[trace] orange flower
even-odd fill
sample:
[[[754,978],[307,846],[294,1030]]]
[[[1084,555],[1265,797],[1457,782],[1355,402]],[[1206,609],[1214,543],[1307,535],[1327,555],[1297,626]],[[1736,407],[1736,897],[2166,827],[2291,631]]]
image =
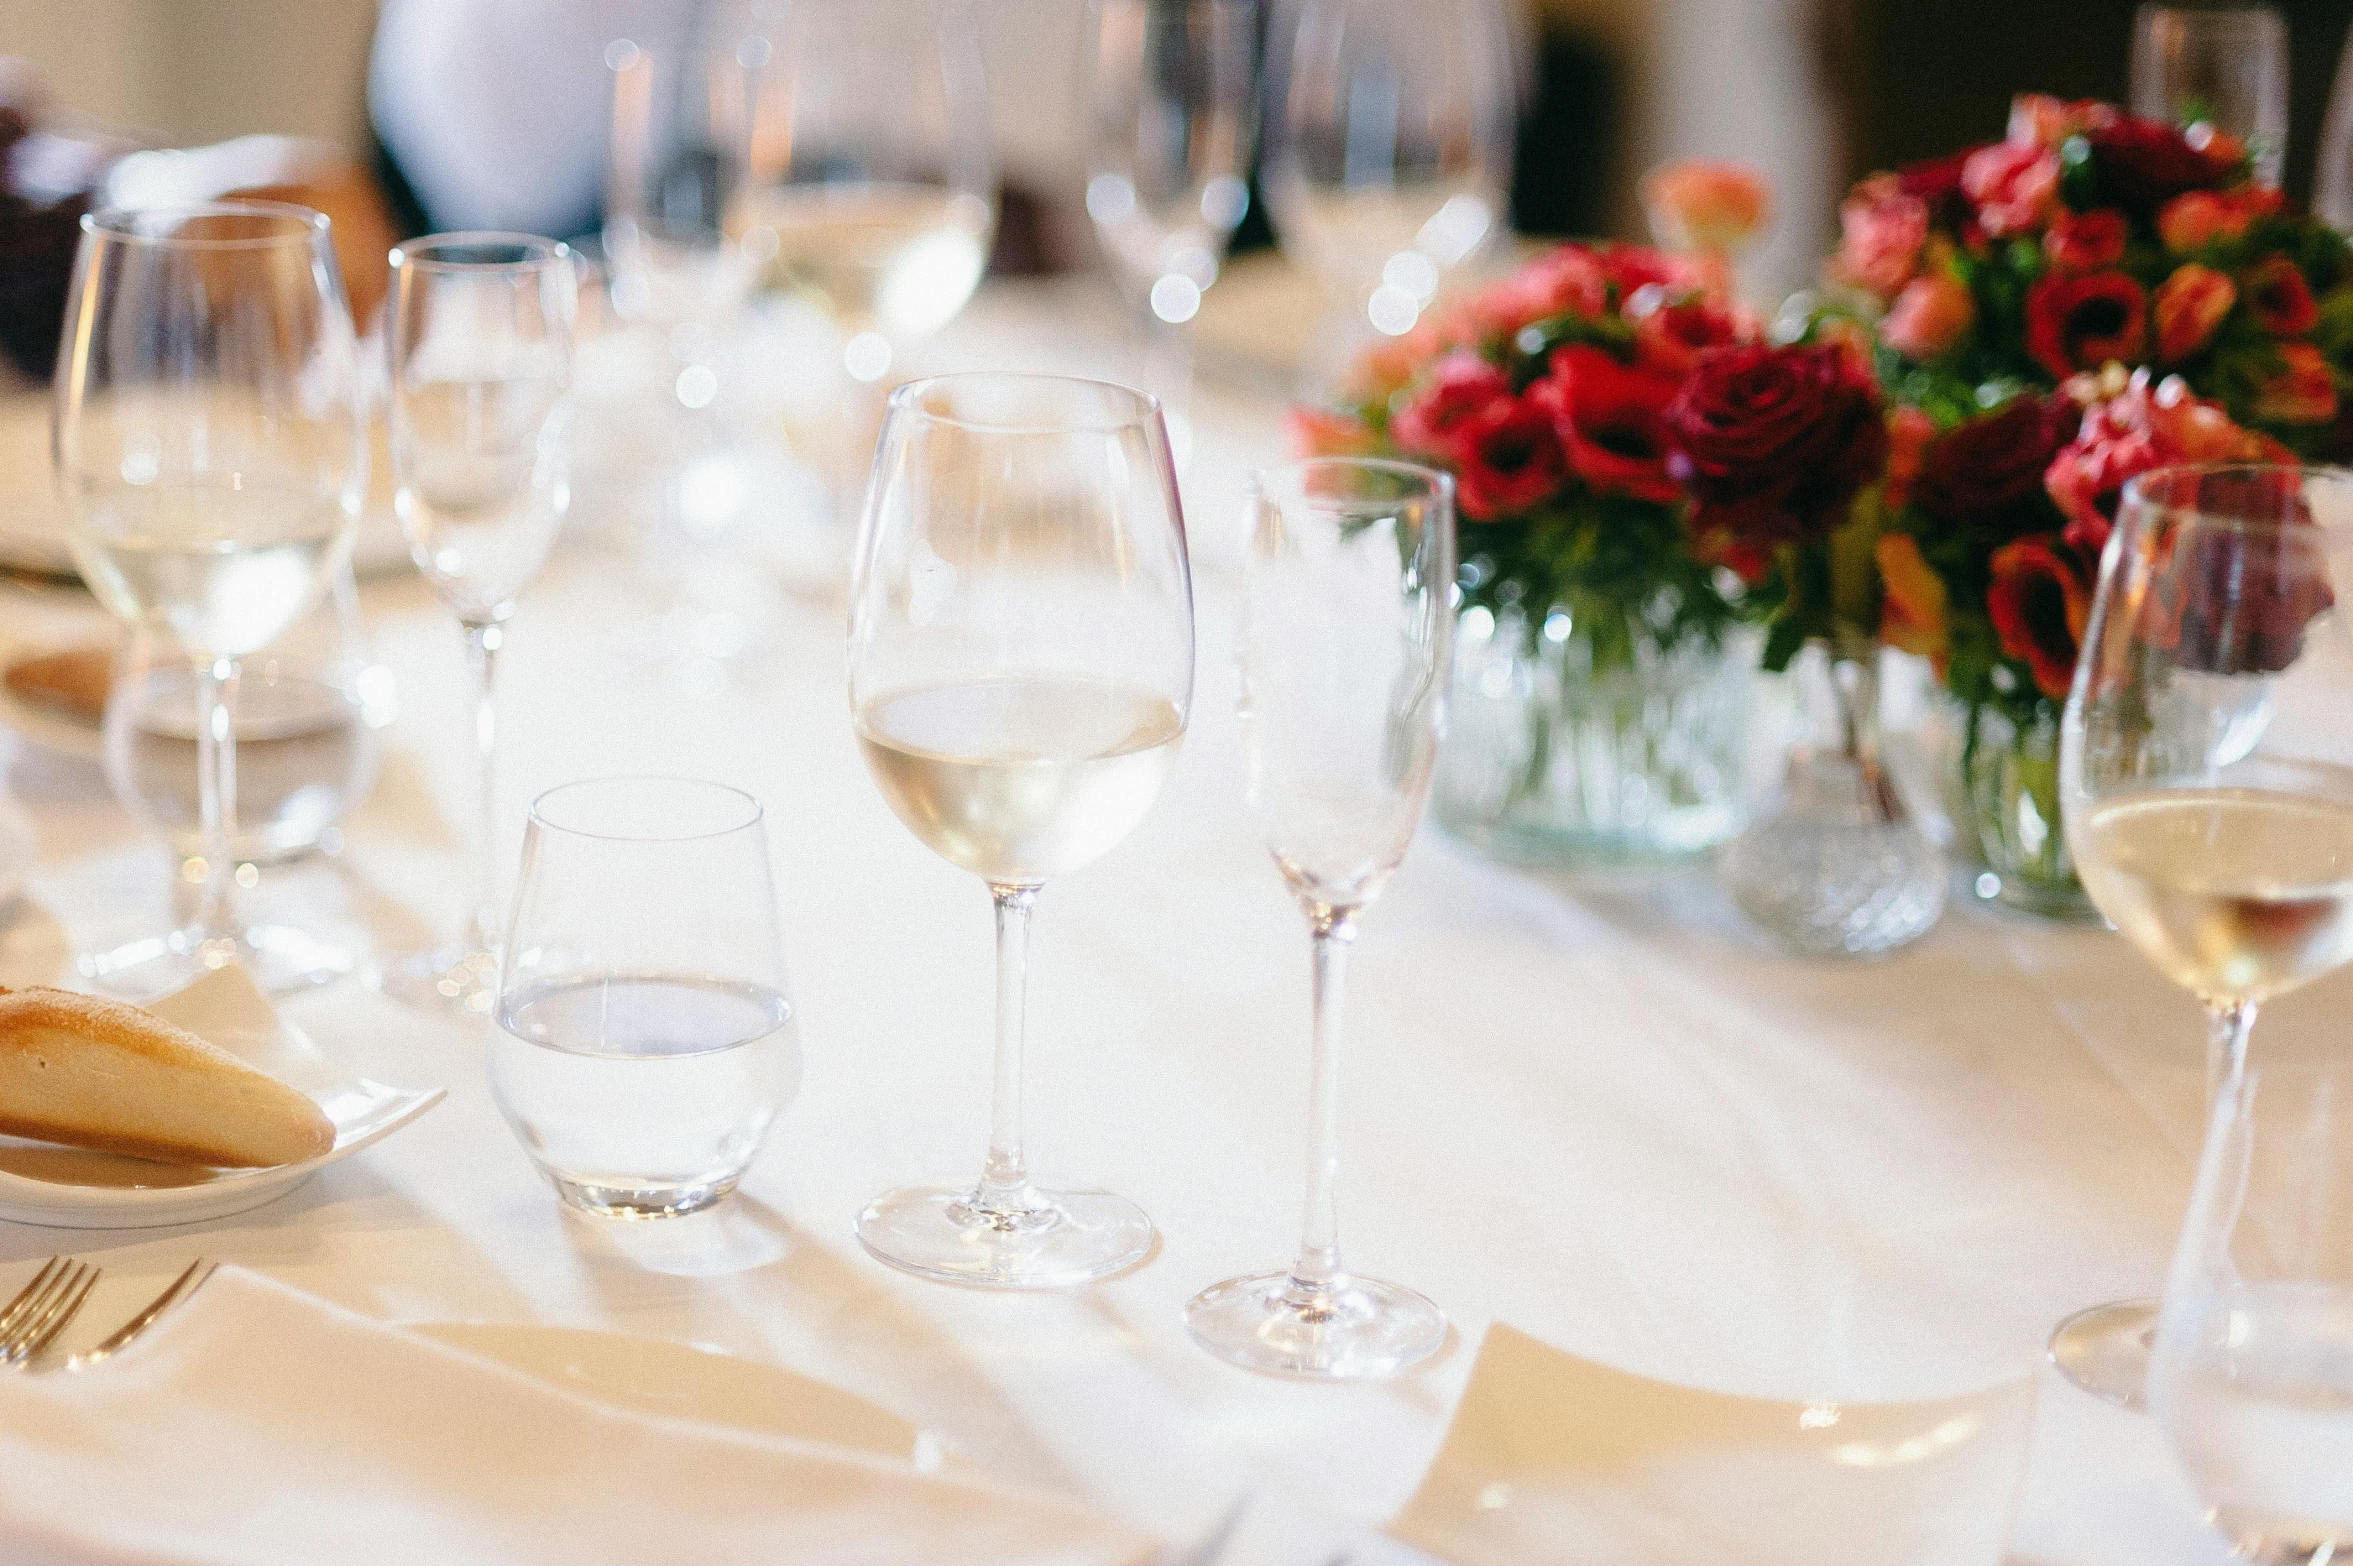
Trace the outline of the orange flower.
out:
[[[1976,319],[1975,301],[1969,288],[1948,273],[1938,272],[1921,276],[1906,284],[1879,328],[1883,340],[1912,360],[1928,360],[1948,351],[1968,333]]]
[[[2160,361],[2171,364],[2189,358],[2204,347],[2237,301],[2237,289],[2226,275],[2191,262],[2180,267],[2159,286],[2154,299]]]
[[[2244,237],[2254,221],[2278,211],[2283,199],[2278,191],[2257,185],[2228,192],[2193,190],[2174,197],[2159,210],[2157,217],[2158,232],[2167,250],[2175,254],[2190,254],[2218,241],[2234,240]]]
[[[1733,254],[1745,246],[1771,217],[1768,188],[1756,172],[1738,163],[1686,159],[1652,170],[1641,182],[1640,193],[1655,238],[1663,248],[1721,256]]]
[[[1343,412],[1296,405],[1288,411],[1286,420],[1290,447],[1294,455],[1303,458],[1366,455],[1376,451],[1378,443],[1370,429],[1359,420]]]
[[[1909,533],[1884,533],[1876,541],[1875,554],[1883,584],[1881,640],[1900,650],[1930,659],[1941,679],[1949,650],[1946,586],[1923,558],[1917,542]]]
[[[2255,405],[2255,416],[2265,421],[2292,424],[2321,424],[2335,419],[2339,407],[2333,373],[2323,353],[2311,343],[2291,342],[2278,345],[2276,350],[2284,364],[2282,371],[2263,386]]]
[[[2027,664],[2039,692],[2057,702],[2067,698],[2091,602],[2091,588],[2071,554],[2054,538],[2037,536],[2019,540],[1996,551],[1991,558],[1992,581],[1986,605],[2004,653]]]
[[[1921,408],[1905,405],[1895,408],[1889,419],[1889,449],[1883,489],[1883,510],[1890,514],[1900,510],[1908,503],[1911,488],[1921,469],[1924,453],[1936,434],[1934,419]]]

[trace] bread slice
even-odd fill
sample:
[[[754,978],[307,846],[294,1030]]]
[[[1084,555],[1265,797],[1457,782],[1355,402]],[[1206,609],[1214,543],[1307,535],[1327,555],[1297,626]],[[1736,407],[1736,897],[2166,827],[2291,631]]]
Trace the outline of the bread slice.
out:
[[[176,1163],[226,1167],[263,1167],[302,1161],[328,1152],[336,1138],[333,1125],[313,1100],[173,1023],[125,1003],[47,987],[0,991],[0,1133]]]

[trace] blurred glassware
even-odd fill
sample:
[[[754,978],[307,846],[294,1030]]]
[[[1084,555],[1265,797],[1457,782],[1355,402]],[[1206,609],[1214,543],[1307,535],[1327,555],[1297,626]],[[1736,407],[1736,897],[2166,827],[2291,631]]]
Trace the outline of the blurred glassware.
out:
[[[56,366],[54,461],[69,504],[70,539],[85,582],[123,623],[150,625],[191,661],[203,877],[189,925],[83,958],[84,976],[131,1000],[153,999],[234,961],[274,993],[328,981],[351,969],[352,953],[295,927],[243,925],[232,904],[237,788],[235,732],[230,720],[243,663],[302,617],[348,562],[365,487],[367,448],[357,347],[325,216],[276,203],[229,202],[95,213],[84,218],[68,314],[75,324]]]
[[[520,1143],[567,1204],[602,1216],[668,1218],[707,1209],[732,1192],[799,1084],[800,1057],[761,806],[748,794],[716,783],[636,776],[575,782],[549,790],[531,806],[514,906],[502,936],[511,958],[501,971],[488,1069],[494,1097]]]
[[[964,0],[917,0],[878,6],[855,0],[734,0],[710,16],[700,52],[714,105],[740,93],[741,133],[726,145],[738,165],[725,180],[724,224],[749,254],[762,258],[768,280],[817,304],[844,332],[843,367],[859,383],[883,381],[905,341],[936,331],[961,312],[985,269],[996,220],[996,182],[988,104],[975,17]]]
[[[1515,110],[1515,74],[1509,26],[1497,0],[1302,0],[1279,11],[1268,42],[1261,178],[1286,255],[1316,278],[1348,316],[1345,328],[1325,334],[1309,376],[1329,379],[1369,332],[1396,337],[1410,331],[1437,295],[1444,277],[1506,231]]]
[[[390,438],[398,512],[416,567],[462,626],[476,686],[475,736],[479,753],[476,909],[465,937],[387,961],[373,977],[384,992],[413,1005],[486,1013],[496,978],[495,660],[520,592],[539,574],[570,503],[570,395],[576,275],[570,251],[562,244],[525,234],[459,233],[408,241],[392,253]]]
[[[1250,540],[1238,651],[1250,804],[1277,868],[1308,919],[1313,936],[1314,1011],[1307,1194],[1301,1248],[1289,1269],[1230,1279],[1196,1294],[1184,1310],[1188,1329],[1205,1350],[1246,1368],[1304,1376],[1392,1376],[1435,1352],[1446,1339],[1446,1319],[1428,1299],[1408,1289],[1343,1270],[1337,1235],[1338,1053],[1346,962],[1362,912],[1380,895],[1406,855],[1431,791],[1455,619],[1450,597],[1456,578],[1452,477],[1427,468],[1379,460],[1322,459],[1259,472],[1252,481]]]
[[[742,72],[682,69],[682,59],[664,58],[628,39],[610,43],[604,57],[613,77],[603,245],[614,313],[663,332],[678,367],[677,397],[690,410],[708,406],[716,383],[706,363],[711,338],[741,310],[762,263],[727,226],[727,211],[740,175],[737,150],[746,136],[747,110]]]
[[[396,715],[392,676],[369,657],[355,588],[347,567],[315,606],[275,641],[246,659],[231,720],[239,757],[237,827],[230,849],[237,864],[271,864],[339,843],[339,826],[374,785],[381,732]],[[140,626],[117,655],[103,723],[102,764],[116,798],[143,829],[167,842],[184,861],[201,857],[200,803],[196,787],[195,686],[185,653],[150,627]]]
[[[2353,29],[2349,29],[2345,46],[2341,52],[2330,100],[2323,122],[2317,154],[2315,182],[2310,204],[2313,213],[2341,233],[2353,233]]]
[[[2130,101],[2133,112],[2189,129],[2192,144],[2203,146],[2203,135],[2216,130],[2242,141],[2252,158],[2256,179],[2276,189],[2281,184],[2288,135],[2289,41],[2285,19],[2270,5],[2159,4],[2151,0],[2136,12],[2131,57]]]
[[[2245,1348],[2239,1392],[2185,1383],[2175,1391],[2201,1429],[2168,1428],[2237,1544],[2252,1546],[2300,1504],[2325,1514],[2333,1493],[2343,1543],[2353,1543],[2346,1446],[2353,1434],[2353,1255],[2339,1221],[2333,1299],[2277,1314],[2274,1281],[2317,1282],[2300,1237],[2325,1233],[2328,1201],[2317,1187],[2293,1222],[2266,1200],[2250,1205],[2246,1048],[2258,1006],[2353,959],[2353,729],[2343,717],[2353,697],[2353,472],[2253,466],[2160,469],[2128,482],[2102,566],[2061,734],[2060,798],[2067,841],[2091,899],[2146,958],[2206,1007],[2212,1110],[2207,1151],[2166,1303],[2178,1374],[2196,1381],[2232,1371],[2231,1354]],[[2061,1322],[2049,1345],[2054,1364],[2077,1385],[2124,1406],[2137,1406],[2147,1377],[2151,1302],[2099,1305]],[[2338,1452],[2333,1491],[2293,1457],[2300,1440],[2307,1454]],[[2228,1233],[2243,1218],[2271,1221],[2272,1251]],[[2245,1549],[2251,1559],[2303,1562],[2282,1540],[2280,1550]],[[2312,1151],[2333,1160],[2342,1186],[2347,1145]],[[2276,1463],[2276,1484],[2252,1482],[2262,1464]],[[2229,1267],[2254,1292],[2234,1300]]]
[[[1253,135],[1257,0],[1090,0],[1087,62],[1089,107],[1087,208],[1113,275],[1142,323],[1145,343],[1144,388],[1161,399],[1181,466],[1188,441],[1193,358],[1191,324],[1218,275],[1229,240],[1248,207],[1248,177]]]

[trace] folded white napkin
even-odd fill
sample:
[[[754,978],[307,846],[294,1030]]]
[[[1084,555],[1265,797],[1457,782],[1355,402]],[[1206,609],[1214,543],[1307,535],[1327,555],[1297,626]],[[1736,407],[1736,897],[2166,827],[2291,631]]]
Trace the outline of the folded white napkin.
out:
[[[1151,1557],[1146,1537],[1057,1502],[1007,1494],[846,1451],[621,1412],[338,1309],[254,1274],[228,1267],[121,1356],[84,1371],[28,1376],[0,1371],[0,1561],[16,1566],[603,1566],[698,1562],[807,1566],[927,1562],[1132,1566]]]

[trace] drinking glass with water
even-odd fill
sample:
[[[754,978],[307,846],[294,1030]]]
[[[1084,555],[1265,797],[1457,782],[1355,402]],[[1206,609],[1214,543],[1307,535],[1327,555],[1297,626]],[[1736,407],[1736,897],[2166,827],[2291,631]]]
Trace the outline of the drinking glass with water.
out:
[[[496,999],[490,1066],[494,1096],[525,1149],[567,1203],[595,1214],[635,1218],[678,1216],[711,1207],[732,1192],[798,1085],[800,1064],[761,807],[748,793],[713,783],[661,778],[615,778],[566,784],[541,795],[532,806]]]

